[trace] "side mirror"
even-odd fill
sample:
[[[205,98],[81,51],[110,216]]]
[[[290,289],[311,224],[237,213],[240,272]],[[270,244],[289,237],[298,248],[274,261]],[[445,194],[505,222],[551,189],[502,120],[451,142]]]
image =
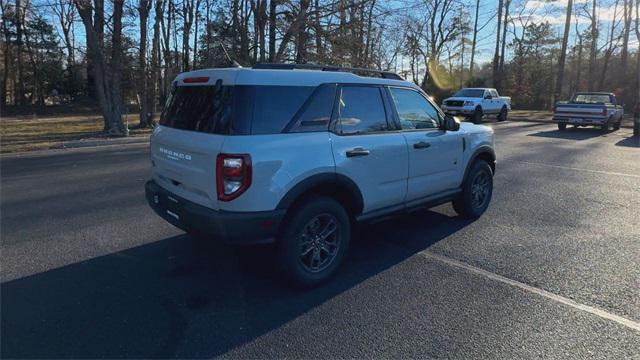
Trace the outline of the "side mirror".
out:
[[[489,94],[485,96],[484,99],[492,99],[492,95]]]
[[[458,131],[460,128],[460,124],[459,120],[454,117],[450,115],[446,115],[443,122],[442,130],[449,131]]]

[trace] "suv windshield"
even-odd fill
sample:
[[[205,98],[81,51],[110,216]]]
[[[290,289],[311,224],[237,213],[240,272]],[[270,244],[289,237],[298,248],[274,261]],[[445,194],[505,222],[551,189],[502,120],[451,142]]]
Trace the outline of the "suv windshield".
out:
[[[479,98],[483,98],[484,96],[484,90],[482,89],[463,89],[454,94],[455,97],[460,97]]]

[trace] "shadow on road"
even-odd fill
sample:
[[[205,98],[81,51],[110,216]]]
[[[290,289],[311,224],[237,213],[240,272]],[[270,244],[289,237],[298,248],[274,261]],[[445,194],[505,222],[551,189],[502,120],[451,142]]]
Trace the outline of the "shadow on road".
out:
[[[402,218],[368,227],[355,238],[349,258],[334,280],[324,287],[305,292],[290,289],[278,276],[271,259],[272,247],[233,248],[190,238],[185,234],[2,284],[1,358],[167,358],[171,357],[196,358],[220,355],[282,325],[373,276],[393,266],[466,226],[470,222],[431,211],[422,211]]]
[[[605,135],[608,134],[599,129],[595,128],[573,128],[569,127],[563,131],[557,130],[547,131],[543,131],[527,135],[532,136],[550,138],[573,140],[585,140]]]
[[[640,136],[632,136],[619,141],[614,145],[618,146],[629,147],[633,147],[640,148]]]

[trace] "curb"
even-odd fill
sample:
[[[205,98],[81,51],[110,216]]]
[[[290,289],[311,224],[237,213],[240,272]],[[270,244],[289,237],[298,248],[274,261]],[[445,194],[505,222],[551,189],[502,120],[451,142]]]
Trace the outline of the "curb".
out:
[[[54,144],[46,148],[14,152],[4,153],[0,154],[0,158],[21,157],[28,156],[35,156],[47,154],[54,152],[61,152],[65,150],[83,149],[87,150],[93,148],[112,146],[122,146],[133,145],[148,144],[150,136],[138,136],[140,137],[103,139],[85,140],[80,140],[70,141]]]
[[[93,147],[113,145],[120,145],[137,144],[148,143],[150,136],[138,136],[140,137],[122,138],[105,139],[87,140],[79,140],[63,142],[61,143],[52,145],[49,149],[68,149],[88,147]]]

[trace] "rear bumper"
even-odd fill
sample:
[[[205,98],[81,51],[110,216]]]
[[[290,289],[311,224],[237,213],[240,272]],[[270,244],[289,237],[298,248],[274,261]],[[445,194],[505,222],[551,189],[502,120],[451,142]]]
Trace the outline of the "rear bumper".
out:
[[[552,120],[557,123],[562,123],[580,125],[600,125],[605,124],[608,119],[607,117],[582,117],[564,116],[560,116],[554,115]]]
[[[187,232],[195,232],[204,234],[223,242],[237,244],[252,244],[269,243],[274,241],[280,223],[284,217],[286,210],[278,210],[262,212],[231,212],[214,210],[194,203],[179,197],[159,186],[154,180],[146,182],[145,191],[147,200],[152,209],[161,217],[173,225]]]

